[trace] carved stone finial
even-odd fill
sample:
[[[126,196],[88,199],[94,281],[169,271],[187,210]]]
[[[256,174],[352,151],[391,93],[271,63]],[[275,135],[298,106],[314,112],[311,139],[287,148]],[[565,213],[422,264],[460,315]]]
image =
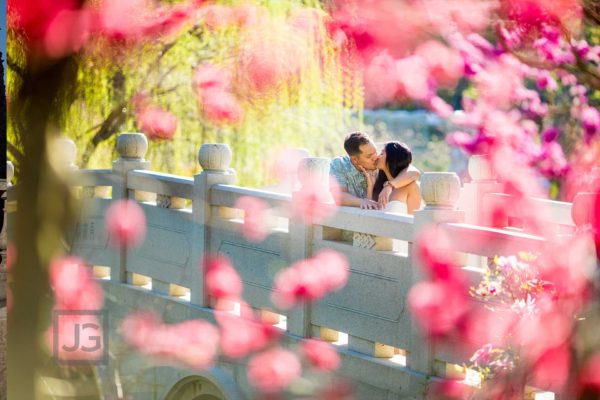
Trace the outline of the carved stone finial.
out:
[[[14,166],[12,162],[11,161],[7,161],[7,174],[6,178],[7,186],[11,186],[11,183],[14,176]]]
[[[63,165],[69,168],[76,168],[75,161],[76,161],[77,149],[74,141],[70,139],[66,138],[57,138],[54,143],[53,149],[58,153],[56,159]]]
[[[198,161],[204,171],[228,171],[232,157],[232,152],[230,148],[227,144],[217,143],[212,144],[203,144],[198,153]]]
[[[148,149],[148,141],[146,137],[143,133],[123,133],[118,136],[116,144],[117,150],[121,158],[128,159],[133,159],[138,160],[143,159]]]
[[[460,181],[455,172],[426,172],[421,177],[421,193],[423,198],[426,203],[426,208],[431,209],[439,208],[444,209],[454,209],[460,196]]]
[[[488,181],[495,180],[495,174],[490,163],[487,155],[473,155],[469,157],[468,164],[468,170],[469,174],[473,181]]]
[[[316,157],[310,157],[306,158],[302,158],[298,165],[298,178],[302,186],[306,184],[313,184],[317,183],[327,185],[328,181],[330,166],[330,160],[326,158]]]

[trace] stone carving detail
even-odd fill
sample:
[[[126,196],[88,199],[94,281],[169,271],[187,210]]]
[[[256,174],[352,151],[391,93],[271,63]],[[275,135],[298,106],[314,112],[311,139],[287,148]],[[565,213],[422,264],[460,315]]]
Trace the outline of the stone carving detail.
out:
[[[142,133],[123,133],[118,136],[116,146],[117,150],[121,158],[130,159],[143,159],[147,151],[148,147],[148,142],[146,136]]]
[[[473,155],[469,158],[468,165],[468,169],[469,175],[473,181],[488,181],[495,180],[495,176],[494,172],[486,155]]]
[[[232,152],[230,148],[227,144],[222,144],[219,143],[215,144],[203,144],[200,149],[198,155],[198,161],[204,171],[227,171],[229,167],[232,157]]]
[[[375,249],[376,243],[376,237],[373,235],[357,232],[353,232],[353,246],[366,249]]]
[[[157,194],[156,203],[157,206],[161,208],[169,208],[171,204],[171,197],[167,195],[161,194]]]
[[[435,208],[454,209],[460,196],[460,181],[457,175],[452,172],[425,172],[421,178],[421,191],[422,197],[426,203],[426,208]]]
[[[73,140],[66,138],[57,138],[54,143],[56,152],[61,164],[68,168],[73,169],[77,168],[75,164],[77,152],[76,146]]]

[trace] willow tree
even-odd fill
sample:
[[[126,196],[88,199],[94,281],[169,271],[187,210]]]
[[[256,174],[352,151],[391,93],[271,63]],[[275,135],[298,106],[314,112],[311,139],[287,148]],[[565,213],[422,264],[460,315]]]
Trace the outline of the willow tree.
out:
[[[140,46],[131,44],[117,33],[111,37],[93,40],[76,56],[78,62],[72,102],[58,100],[63,134],[75,141],[79,150],[78,161],[79,167],[107,168],[114,157],[114,141],[119,132],[143,131],[153,140],[148,156],[157,170],[188,175],[197,172],[196,152],[203,142],[221,142],[229,144],[234,152],[233,166],[238,172],[240,184],[253,185],[263,184],[268,179],[264,161],[277,149],[290,146],[307,148],[314,155],[331,155],[341,152],[341,135],[354,124],[352,117],[362,108],[362,91],[360,79],[353,70],[342,65],[341,58],[345,50],[328,35],[326,14],[317,0],[261,1],[229,1],[198,7],[181,6],[181,19],[167,22],[172,25]],[[207,63],[225,69],[232,75],[231,91],[241,110],[241,116],[234,121],[207,112],[192,83],[195,67]],[[150,106],[165,112],[154,117],[156,124],[173,117],[168,134],[156,134],[140,120],[139,96]],[[8,79],[18,86],[19,56],[13,47]],[[9,129],[10,154],[18,163],[19,142],[14,129]],[[217,104],[218,112],[229,112],[226,104]]]

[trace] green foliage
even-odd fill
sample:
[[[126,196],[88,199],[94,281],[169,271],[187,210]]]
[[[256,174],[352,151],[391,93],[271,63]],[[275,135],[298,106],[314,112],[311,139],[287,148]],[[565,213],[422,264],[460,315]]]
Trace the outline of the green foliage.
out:
[[[96,42],[79,55],[80,66],[76,79],[76,97],[74,102],[64,102],[61,131],[75,141],[79,152],[77,162],[80,168],[109,168],[116,157],[115,140],[120,132],[138,131],[131,99],[138,93],[149,95],[151,102],[177,115],[180,124],[172,141],[151,140],[146,158],[151,161],[153,170],[186,175],[198,173],[197,152],[203,143],[219,142],[229,144],[234,152],[232,167],[237,171],[239,184],[253,186],[267,184],[266,164],[275,149],[287,147],[304,147],[314,156],[332,156],[342,152],[342,139],[351,123],[350,115],[362,109],[362,92],[360,80],[340,65],[340,52],[322,34],[320,40],[308,39],[306,63],[299,77],[284,84],[268,96],[255,96],[240,99],[245,113],[243,122],[236,126],[214,126],[202,118],[192,86],[193,68],[206,61],[233,70],[237,67],[235,55],[246,38],[243,30],[235,26],[212,30],[207,29],[200,21],[174,36],[161,37],[138,48],[116,49],[108,43]],[[265,7],[275,30],[263,29],[261,40],[276,40],[277,28],[282,26],[290,12],[306,6],[321,8],[319,0],[258,0],[253,3]],[[19,140],[9,126],[9,140],[17,146]],[[13,69],[9,74],[9,83],[17,79]],[[225,5],[236,5],[239,1],[221,1]]]

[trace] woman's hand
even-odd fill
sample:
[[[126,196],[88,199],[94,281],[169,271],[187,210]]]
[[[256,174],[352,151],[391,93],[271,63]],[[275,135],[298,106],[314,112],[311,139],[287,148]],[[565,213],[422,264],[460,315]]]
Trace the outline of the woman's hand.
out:
[[[358,166],[359,171],[362,173],[365,178],[367,182],[367,187],[369,188],[373,188],[377,177],[378,170],[368,171],[363,167],[362,166]]]
[[[389,183],[388,185],[384,185],[384,186],[379,194],[378,201],[378,205],[380,209],[385,209],[389,201],[390,196],[393,190],[392,186]]]

